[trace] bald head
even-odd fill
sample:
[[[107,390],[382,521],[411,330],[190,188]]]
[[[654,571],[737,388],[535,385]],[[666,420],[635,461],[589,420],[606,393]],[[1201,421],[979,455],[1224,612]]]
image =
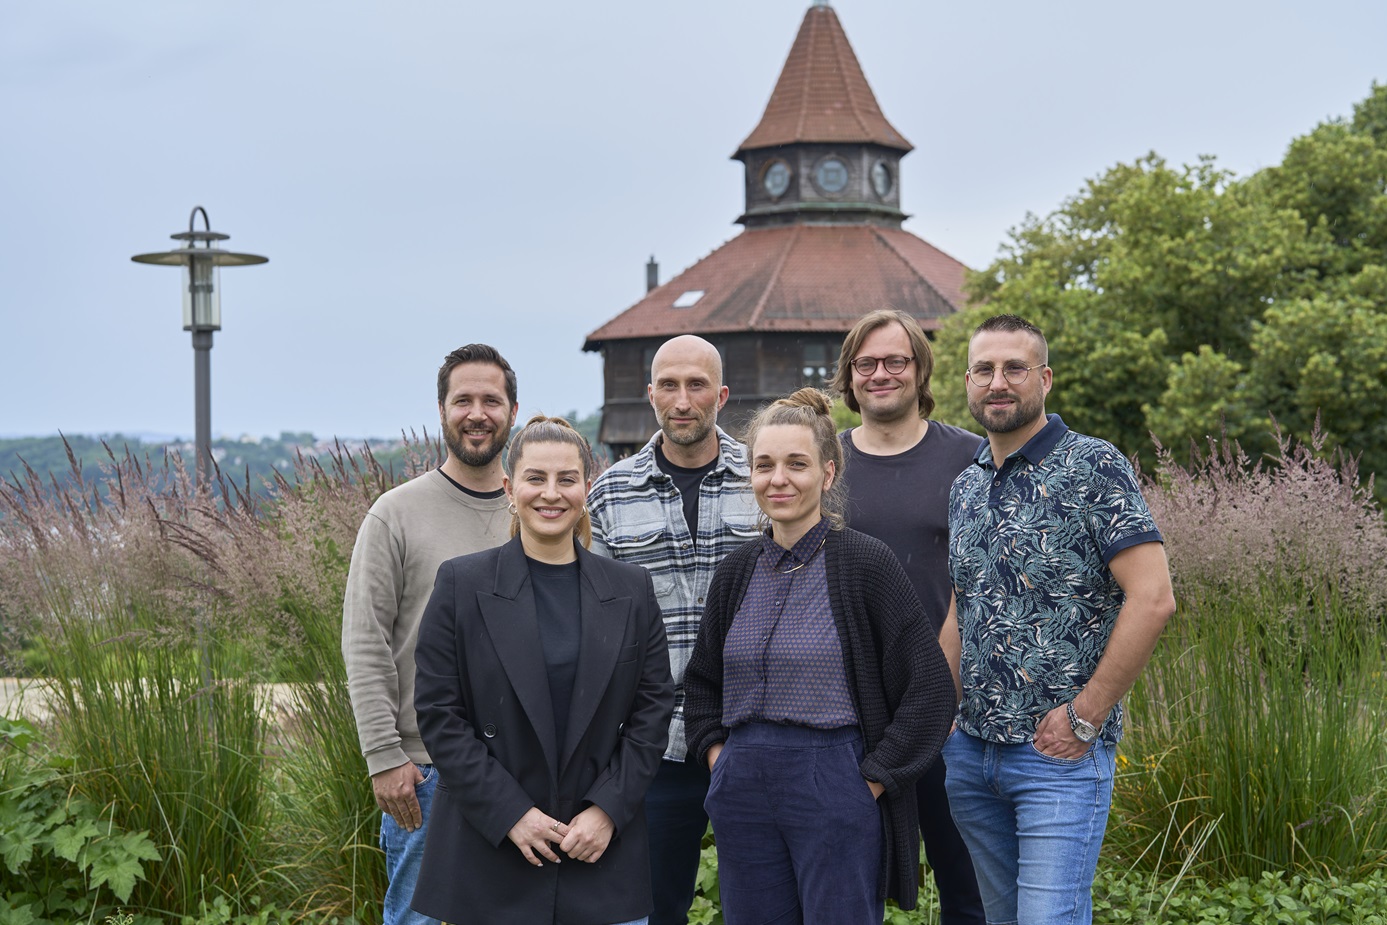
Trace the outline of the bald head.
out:
[[[715,427],[717,414],[727,400],[729,390],[722,383],[722,362],[716,347],[702,338],[694,335],[681,335],[666,341],[653,357],[648,395],[664,438],[660,446],[667,459],[676,465],[693,469],[712,461],[718,454],[719,444]]]
[[[658,381],[662,369],[667,366],[696,367],[702,368],[715,388],[722,386],[722,361],[716,347],[708,341],[696,335],[679,335],[665,342],[657,351],[652,362],[651,375],[652,383]]]

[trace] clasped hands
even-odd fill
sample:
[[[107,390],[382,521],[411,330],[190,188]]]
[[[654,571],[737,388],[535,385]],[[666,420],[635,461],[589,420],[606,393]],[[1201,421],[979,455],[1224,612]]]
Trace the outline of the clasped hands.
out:
[[[545,859],[558,864],[561,860],[553,848],[575,860],[594,863],[600,859],[609,844],[614,831],[614,824],[608,814],[595,804],[581,811],[568,823],[564,823],[532,806],[508,833],[508,837],[517,847],[531,865],[540,867]]]

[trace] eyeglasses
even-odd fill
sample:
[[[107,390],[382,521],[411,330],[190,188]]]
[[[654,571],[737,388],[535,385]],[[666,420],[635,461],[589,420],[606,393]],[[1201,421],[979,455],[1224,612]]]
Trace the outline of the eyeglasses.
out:
[[[851,365],[856,372],[865,377],[873,375],[876,371],[879,365],[884,366],[887,372],[893,374],[898,374],[905,371],[909,364],[915,358],[899,355],[893,355],[885,357],[860,356],[853,360]]]
[[[979,364],[970,368],[967,373],[967,377],[974,386],[980,388],[988,388],[994,381],[997,369],[989,364]],[[1008,364],[1002,367],[1002,374],[1006,382],[1012,385],[1019,385],[1025,382],[1031,370],[1044,368],[1047,364],[1043,363],[1028,367],[1017,364]]]

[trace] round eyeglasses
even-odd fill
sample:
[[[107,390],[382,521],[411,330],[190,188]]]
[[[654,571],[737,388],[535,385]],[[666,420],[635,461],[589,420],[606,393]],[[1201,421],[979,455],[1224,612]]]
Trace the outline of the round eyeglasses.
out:
[[[865,377],[873,375],[876,371],[879,365],[884,366],[886,371],[891,374],[903,373],[914,358],[900,355],[881,357],[860,356],[853,360],[851,365],[856,372]]]
[[[997,368],[989,364],[977,364],[968,370],[967,377],[974,386],[980,388],[989,388],[996,377]],[[1001,369],[1004,380],[1011,385],[1019,385],[1025,382],[1031,370],[1044,368],[1047,364],[1043,363],[1028,367],[1017,364],[1006,364]]]

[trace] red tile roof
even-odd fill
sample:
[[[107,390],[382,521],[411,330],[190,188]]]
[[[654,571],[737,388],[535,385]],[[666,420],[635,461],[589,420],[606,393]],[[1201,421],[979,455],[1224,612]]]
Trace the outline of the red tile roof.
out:
[[[734,157],[747,150],[801,142],[840,143],[874,143],[907,152],[913,147],[884,117],[833,8],[815,5],[808,10],[759,124],[740,146]]]
[[[926,330],[937,328],[941,319],[965,306],[961,290],[966,266],[906,230],[870,225],[798,225],[748,229],[644,297],[641,301],[588,335],[583,350],[600,350],[603,341],[668,336],[694,331],[704,334],[748,331],[847,332],[862,314],[878,309],[902,309],[915,316]],[[688,308],[673,308],[673,303],[686,293],[702,290],[704,295]]]

